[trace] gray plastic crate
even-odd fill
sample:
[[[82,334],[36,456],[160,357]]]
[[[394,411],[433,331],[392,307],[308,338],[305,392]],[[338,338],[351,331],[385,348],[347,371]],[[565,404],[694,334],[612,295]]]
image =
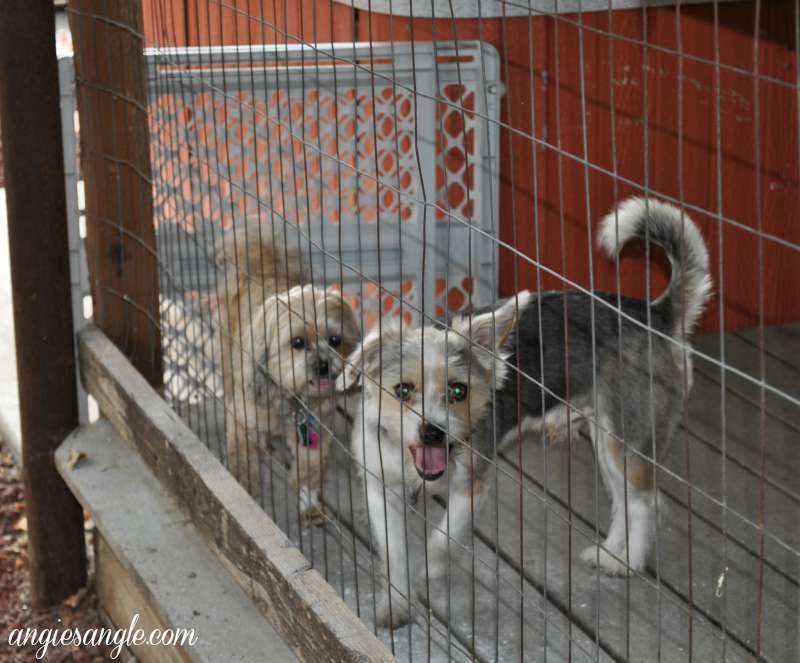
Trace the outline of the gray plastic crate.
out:
[[[149,84],[155,208],[165,311],[181,298],[181,315],[194,315],[185,294],[202,303],[213,297],[215,277],[211,259],[222,232],[241,228],[257,219],[267,231],[270,223],[283,227],[287,242],[310,254],[315,282],[340,288],[361,314],[365,329],[375,324],[378,316],[397,317],[401,312],[408,323],[424,315],[439,318],[447,313],[492,303],[497,291],[498,171],[498,124],[501,93],[498,52],[488,44],[472,41],[453,43],[332,44],[163,49],[146,50]],[[187,344],[185,337],[171,339],[167,328],[165,343]]]

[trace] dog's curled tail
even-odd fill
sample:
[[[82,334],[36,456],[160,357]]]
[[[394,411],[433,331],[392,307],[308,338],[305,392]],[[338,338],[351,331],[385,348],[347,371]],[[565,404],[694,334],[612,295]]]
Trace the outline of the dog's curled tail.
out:
[[[625,243],[632,238],[647,239],[662,246],[666,252],[672,267],[671,281],[665,293],[653,303],[653,307],[665,307],[672,312],[673,334],[677,337],[690,336],[712,293],[712,283],[709,271],[709,258],[705,243],[696,225],[688,216],[675,206],[652,199],[633,197],[624,201],[602,219],[598,239],[599,246],[611,257],[615,258]]]

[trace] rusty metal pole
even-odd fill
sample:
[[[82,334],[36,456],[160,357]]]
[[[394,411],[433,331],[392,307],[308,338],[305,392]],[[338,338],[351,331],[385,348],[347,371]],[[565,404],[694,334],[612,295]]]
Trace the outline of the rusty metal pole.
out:
[[[86,584],[87,572],[82,510],[55,469],[53,451],[78,424],[78,412],[69,269],[68,243],[57,61],[55,47],[53,0],[4,3],[0,23],[0,117],[3,145],[21,424],[24,486],[27,516],[33,607],[43,607],[54,604]]]

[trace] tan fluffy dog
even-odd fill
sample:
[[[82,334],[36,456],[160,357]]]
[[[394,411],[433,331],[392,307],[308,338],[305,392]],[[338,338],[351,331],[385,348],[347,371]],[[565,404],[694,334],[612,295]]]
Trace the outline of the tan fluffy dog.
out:
[[[355,314],[339,293],[312,285],[305,276],[310,272],[299,252],[273,245],[263,230],[243,229],[225,239],[223,256],[227,271],[224,287],[219,294],[228,468],[257,499],[262,497],[260,452],[277,453],[289,472],[289,483],[300,491],[301,510],[307,520],[320,515],[318,499],[332,434],[346,440],[345,424],[334,390],[334,383],[342,368],[342,361],[358,344],[360,332]]]

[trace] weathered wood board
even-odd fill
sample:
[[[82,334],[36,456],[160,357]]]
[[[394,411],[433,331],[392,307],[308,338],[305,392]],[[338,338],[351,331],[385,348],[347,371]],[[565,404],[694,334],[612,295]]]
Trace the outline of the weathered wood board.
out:
[[[79,354],[82,378],[88,392],[97,399],[101,410],[123,437],[137,448],[147,464],[187,511],[198,529],[231,568],[238,572],[235,576],[256,601],[266,616],[302,660],[378,661],[391,659],[389,652],[347,608],[332,588],[253,501],[189,428],[132,366],[104,334],[95,328],[88,328],[79,336]]]

